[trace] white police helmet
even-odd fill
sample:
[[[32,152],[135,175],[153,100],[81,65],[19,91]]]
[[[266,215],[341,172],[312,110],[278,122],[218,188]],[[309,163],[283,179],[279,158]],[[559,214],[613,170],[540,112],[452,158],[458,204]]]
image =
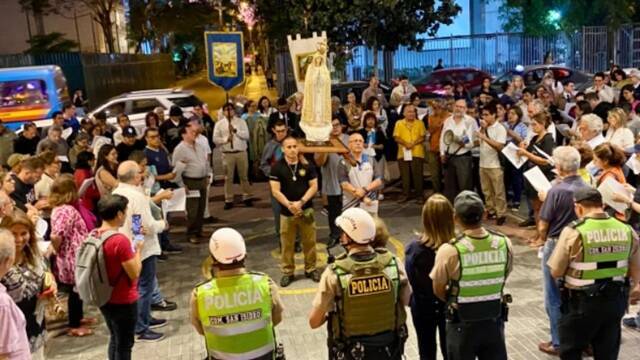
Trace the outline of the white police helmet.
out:
[[[351,238],[356,243],[364,245],[371,243],[374,239],[376,232],[376,226],[372,216],[367,212],[360,208],[351,208],[346,210],[336,219],[335,224]]]
[[[244,259],[246,255],[246,246],[242,235],[234,229],[226,227],[217,230],[212,234],[209,243],[209,250],[216,261],[222,264],[230,264],[236,261],[240,261]]]

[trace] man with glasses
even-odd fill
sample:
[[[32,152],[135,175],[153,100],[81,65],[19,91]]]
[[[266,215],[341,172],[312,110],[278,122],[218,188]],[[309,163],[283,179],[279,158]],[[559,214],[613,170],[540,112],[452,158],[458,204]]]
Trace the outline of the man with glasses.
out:
[[[453,115],[445,120],[440,138],[440,154],[442,162],[447,166],[444,179],[445,186],[444,193],[447,198],[452,202],[457,194],[464,190],[473,190],[472,162],[471,149],[474,147],[475,135],[478,129],[475,119],[467,115],[467,105],[465,99],[460,99],[455,102],[454,107]],[[452,142],[445,142],[445,136],[449,130],[453,133]]]
[[[248,178],[248,164],[247,143],[250,138],[248,127],[245,121],[236,116],[233,104],[228,103],[223,106],[223,116],[215,125],[213,133],[213,142],[221,148],[223,165],[225,172],[225,182],[224,189],[225,199],[224,210],[232,209],[234,202],[233,182],[234,176],[234,172],[237,171],[242,189],[242,199],[245,205],[249,207],[252,206],[252,200],[251,187]]]
[[[614,102],[614,93],[613,89],[604,83],[605,76],[603,72],[598,72],[593,76],[594,85],[586,90],[585,93],[596,93],[598,96],[601,102],[605,102],[612,103]]]

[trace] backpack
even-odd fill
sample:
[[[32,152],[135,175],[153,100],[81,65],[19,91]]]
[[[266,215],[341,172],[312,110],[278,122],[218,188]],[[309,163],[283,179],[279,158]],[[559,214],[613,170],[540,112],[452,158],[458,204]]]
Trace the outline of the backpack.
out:
[[[109,229],[96,238],[96,232],[91,232],[88,237],[81,245],[78,251],[76,259],[75,275],[76,287],[80,298],[86,303],[100,307],[106,304],[110,300],[113,288],[109,281],[104,256],[103,243],[118,232]]]

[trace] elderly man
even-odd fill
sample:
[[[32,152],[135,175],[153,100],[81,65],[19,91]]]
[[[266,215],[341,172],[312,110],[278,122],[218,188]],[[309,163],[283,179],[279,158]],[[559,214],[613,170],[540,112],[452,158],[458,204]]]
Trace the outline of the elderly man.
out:
[[[7,293],[6,287],[0,283],[0,359],[31,359],[29,342],[27,338],[26,327],[26,321],[22,311],[18,307]],[[15,258],[15,240],[13,235],[7,229],[0,229],[0,279],[12,268]]]
[[[393,107],[398,107],[403,103],[409,101],[410,95],[415,92],[417,92],[416,88],[410,83],[406,75],[401,75],[399,78],[399,84],[393,89],[390,97],[389,104]]]
[[[585,93],[596,93],[601,101],[604,102],[613,103],[615,95],[612,88],[605,84],[605,74],[602,72],[597,72],[593,78],[594,85],[586,90]]]
[[[234,204],[234,198],[233,185],[234,173],[237,172],[242,190],[242,199],[246,207],[252,206],[252,202],[251,187],[248,178],[248,173],[249,165],[247,152],[250,135],[246,121],[236,116],[233,104],[228,103],[223,106],[223,112],[224,116],[216,122],[213,133],[213,142],[221,149],[223,165],[225,173],[224,196],[224,209],[227,210],[232,208]]]
[[[425,154],[425,149],[424,144],[426,136],[426,129],[423,122],[418,120],[417,115],[417,107],[412,104],[406,104],[403,110],[403,119],[398,121],[395,125],[393,133],[393,138],[398,144],[398,152],[397,157],[400,169],[402,182],[403,195],[398,202],[407,202],[410,198],[410,185],[413,181],[414,189],[418,204],[424,204],[423,181],[423,165]]]
[[[182,180],[187,190],[187,234],[191,243],[196,244],[200,243],[199,239],[204,237],[202,231],[205,208],[208,201],[206,195],[208,183],[207,179],[208,171],[208,158],[207,149],[200,143],[196,141],[196,131],[190,127],[184,127],[179,130],[183,140],[176,146],[173,156],[173,166],[175,167],[182,162],[185,166],[182,175]]]
[[[467,110],[467,105],[465,99],[460,99],[455,102],[452,116],[445,120],[440,138],[440,145],[439,149],[442,163],[446,165],[444,194],[452,202],[456,195],[464,190],[472,190],[473,186],[472,167],[472,160],[471,151],[474,146],[475,134],[478,130],[478,126],[475,120],[466,114]],[[449,131],[453,132],[453,142],[448,145],[445,142],[445,134]]]
[[[540,211],[538,226],[539,237],[534,245],[544,246],[542,258],[544,301],[546,311],[549,318],[551,333],[551,341],[540,343],[538,347],[540,351],[553,355],[558,355],[560,343],[558,331],[561,301],[559,289],[551,274],[547,263],[555,248],[559,236],[563,229],[577,219],[574,209],[574,192],[582,188],[588,187],[577,173],[580,166],[580,155],[577,149],[571,146],[562,146],[556,148],[552,154],[559,180],[544,196],[545,200]]]
[[[594,149],[599,145],[605,142],[604,136],[602,135],[603,127],[603,123],[602,119],[598,116],[592,113],[582,116],[578,127],[578,131],[581,139],[592,149]]]
[[[381,107],[386,108],[388,105],[388,103],[383,92],[379,87],[379,81],[376,76],[372,76],[369,80],[369,87],[364,90],[361,97],[361,103],[365,105],[370,97],[374,97],[378,99],[380,103]]]
[[[67,143],[62,137],[62,132],[63,130],[61,126],[55,125],[50,127],[47,133],[47,137],[41,140],[38,144],[36,148],[36,153],[40,153],[46,149],[51,149],[59,156],[63,157],[67,157],[69,149],[69,145]]]
[[[338,176],[343,192],[343,207],[347,208],[354,207],[359,207],[374,215],[378,215],[378,206],[377,191],[384,185],[383,174],[383,169],[380,163],[376,162],[375,157],[363,154],[364,148],[364,139],[360,133],[355,133],[349,136],[348,145],[352,157],[355,163],[351,164],[344,161],[341,162],[338,169]]]
[[[119,184],[111,193],[123,196],[130,201],[126,211],[124,224],[119,231],[134,240],[133,225],[133,217],[140,217],[141,231],[144,236],[144,243],[141,253],[142,268],[138,282],[138,289],[139,295],[136,327],[137,341],[149,342],[158,341],[164,338],[163,334],[156,332],[150,329],[166,325],[167,319],[156,319],[151,316],[151,305],[156,273],[156,257],[161,254],[161,250],[157,233],[161,233],[168,225],[164,220],[155,220],[152,214],[150,204],[151,199],[145,194],[141,186],[143,178],[139,165],[133,161],[124,161],[118,168],[117,173]]]

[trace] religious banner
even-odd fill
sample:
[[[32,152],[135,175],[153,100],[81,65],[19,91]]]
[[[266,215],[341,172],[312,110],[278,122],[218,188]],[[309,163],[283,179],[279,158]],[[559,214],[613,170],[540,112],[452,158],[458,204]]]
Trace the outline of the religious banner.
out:
[[[242,32],[205,32],[204,37],[205,37],[206,59],[209,82],[228,91],[242,84],[245,79],[244,63],[243,36]]]
[[[315,31],[310,38],[302,39],[299,33],[294,40],[289,34],[288,38],[288,44],[298,91],[303,92],[304,90],[304,83],[307,69],[312,62],[315,54],[318,50],[318,44],[323,41],[327,45],[327,38],[326,33],[324,30],[319,37]]]

